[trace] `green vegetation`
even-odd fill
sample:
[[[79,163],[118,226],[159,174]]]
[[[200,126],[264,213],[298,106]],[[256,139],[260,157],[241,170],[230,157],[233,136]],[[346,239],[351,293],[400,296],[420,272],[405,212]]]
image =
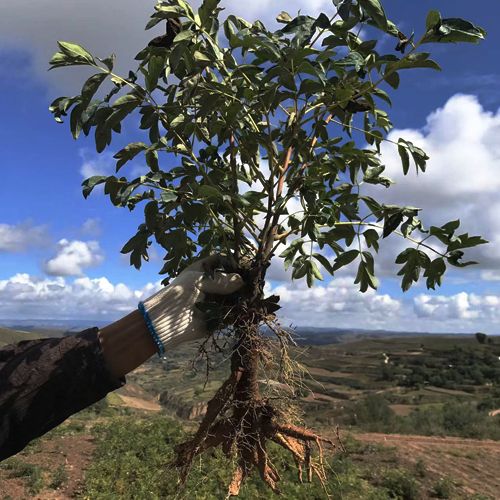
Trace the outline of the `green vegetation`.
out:
[[[478,409],[478,406],[472,403],[448,402],[428,407],[418,408],[405,417],[396,415],[382,395],[372,394],[357,402],[346,411],[344,415],[339,416],[339,422],[371,432],[396,433],[447,436],[458,436],[468,438],[500,440],[500,419],[489,417],[486,411]]]
[[[34,495],[40,492],[44,486],[44,480],[41,467],[26,462],[15,457],[12,457],[0,463],[0,470],[4,470],[8,471],[7,477],[21,478],[24,482],[29,492]]]
[[[218,499],[225,495],[226,486],[231,474],[231,464],[219,454],[197,461],[185,487],[181,490],[177,484],[177,475],[171,464],[174,446],[183,440],[184,432],[178,424],[161,416],[145,418],[113,418],[104,426],[94,427],[98,445],[92,463],[86,474],[84,497],[104,499],[120,498],[127,499],[193,498]],[[326,487],[333,499],[352,500],[365,499],[382,500],[389,498],[413,499],[426,490],[421,483],[411,477],[411,471],[403,468],[389,469],[376,465],[376,457],[383,456],[387,464],[387,451],[383,447],[365,446],[349,437],[346,444],[350,454],[336,456],[328,460],[329,478]],[[325,492],[318,480],[301,485],[297,480],[297,474],[284,452],[277,447],[272,447],[270,453],[276,466],[286,481],[282,481],[282,498],[299,499],[314,499],[325,498]],[[280,497],[267,491],[255,474],[242,488],[240,495],[243,499],[267,498],[272,499]],[[366,464],[361,466],[353,461],[354,455],[369,459],[371,465]],[[391,462],[397,460],[389,454]]]
[[[389,498],[394,498],[404,500],[416,500],[421,497],[417,481],[406,471],[401,469],[387,469],[383,475],[382,485],[387,491]]]
[[[114,418],[106,426],[95,428],[98,445],[93,461],[87,472],[84,495],[90,498],[113,498],[116,494],[122,498],[171,498],[179,491],[177,474],[171,463],[174,457],[173,448],[185,438],[182,428],[175,422],[162,416],[155,417],[128,419]],[[213,458],[197,461],[180,498],[192,498],[193,494],[199,494],[208,499],[218,499],[223,495],[231,475],[231,463],[217,453]],[[319,482],[300,488],[296,481],[296,472],[280,450],[274,448],[275,460],[284,474],[290,481],[285,482],[282,490],[285,497],[301,499],[322,497],[324,493]],[[254,478],[243,487],[241,497],[251,499],[262,497],[279,498],[265,491],[263,484]],[[332,479],[336,484],[343,479]]]
[[[467,386],[480,386],[487,383],[493,383],[500,380],[500,363],[498,355],[500,351],[500,345],[494,349],[482,351],[456,346],[450,351],[440,356],[432,355],[415,356],[411,359],[405,358],[403,363],[397,356],[389,368],[392,372],[389,379],[395,379],[399,385],[418,387],[428,384],[438,387],[451,388],[455,389]]]
[[[48,486],[51,489],[57,489],[64,485],[67,481],[68,479],[68,475],[66,469],[64,465],[60,465],[53,473],[51,479],[51,480]]]
[[[444,499],[451,499],[455,490],[453,483],[449,478],[440,478],[435,484],[432,491],[432,495],[437,498]]]

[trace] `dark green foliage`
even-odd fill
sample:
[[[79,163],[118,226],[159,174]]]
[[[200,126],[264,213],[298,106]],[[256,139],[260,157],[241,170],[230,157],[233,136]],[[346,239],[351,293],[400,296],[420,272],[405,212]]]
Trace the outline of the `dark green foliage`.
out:
[[[346,410],[338,419],[345,425],[350,425],[371,432],[395,433],[444,436],[448,435],[479,439],[489,439],[500,440],[500,419],[489,417],[486,410],[473,403],[448,402],[426,407],[416,408],[407,418],[396,415],[390,407],[386,398],[381,395],[372,394],[357,402]]]
[[[436,482],[433,488],[431,493],[433,497],[443,499],[451,499],[454,492],[454,486],[452,481],[448,478],[442,478]]]
[[[404,370],[398,370],[399,360],[395,357],[393,361],[393,370],[396,374],[395,377],[401,385],[411,387],[422,386],[426,384],[446,388],[455,388],[467,385],[482,385],[486,383],[497,383],[500,379],[500,363],[498,363],[499,349],[481,351],[456,347],[444,355],[428,356],[422,355],[404,360]]]
[[[381,428],[390,428],[395,420],[395,416],[384,397],[374,394],[370,394],[367,398],[355,404],[352,413],[352,424],[357,425],[369,431],[375,431]]]
[[[80,95],[55,99],[50,108],[59,123],[69,114],[72,137],[93,132],[98,153],[108,148],[128,117],[136,115],[149,140],[131,143],[115,153],[117,171],[124,169],[130,161],[143,162],[150,171],[136,179],[115,176],[87,178],[82,187],[86,198],[96,186],[102,184],[113,205],[133,209],[144,203],[144,222],[122,250],[137,269],[149,256],[149,247],[154,240],[165,250],[165,262],[160,272],[172,278],[197,256],[222,251],[239,261],[244,256],[266,264],[281,242],[294,241],[283,254],[286,266],[292,266],[294,279],[306,279],[308,286],[323,278],[319,263],[329,275],[357,260],[356,282],[362,292],[378,287],[373,254],[362,247],[363,242],[378,253],[378,240],[394,233],[408,239],[409,247],[398,256],[403,291],[424,275],[428,289],[440,285],[447,266],[465,266],[463,249],[486,243],[481,237],[455,234],[459,224],[452,222],[425,230],[416,208],[382,205],[362,193],[363,183],[390,188],[379,153],[392,126],[387,110],[391,98],[380,86],[385,82],[396,90],[400,84],[399,71],[411,69],[440,69],[429,53],[419,50],[423,43],[478,42],[485,32],[464,19],[444,18],[436,11],[430,12],[420,39],[404,34],[389,20],[380,0],[334,0],[339,12],[323,12],[314,17],[302,13],[296,17],[282,11],[277,18],[281,28],[272,32],[259,21],[250,23],[233,14],[222,20],[218,0],[205,0],[197,10],[183,0],[163,0],[158,2],[146,29],[164,21],[167,33],[153,40],[135,56],[139,66],[123,77],[113,72],[114,58],[99,59],[75,43],[59,42],[59,50],[51,60],[51,68],[86,64],[95,73],[84,83]],[[402,138],[396,143],[405,175],[414,163],[417,172],[425,172],[428,156],[419,146]],[[369,25],[398,40],[396,54],[377,51],[379,39],[363,40],[354,34]],[[434,237],[447,248],[432,259],[423,250]],[[288,213],[289,201],[300,201],[301,213]],[[109,80],[113,90],[103,95],[102,88]],[[263,160],[269,164],[269,175],[261,168]],[[318,243],[321,252],[312,253],[313,243]],[[348,248],[356,240],[359,251]],[[260,227],[255,220],[265,220]]]
[[[488,337],[486,334],[478,332],[478,333],[475,334],[476,339],[480,344],[484,344],[486,341]]]
[[[393,498],[403,500],[416,500],[420,498],[420,494],[417,481],[406,471],[398,469],[390,469],[385,472],[382,482],[382,484],[387,490],[389,498]]]

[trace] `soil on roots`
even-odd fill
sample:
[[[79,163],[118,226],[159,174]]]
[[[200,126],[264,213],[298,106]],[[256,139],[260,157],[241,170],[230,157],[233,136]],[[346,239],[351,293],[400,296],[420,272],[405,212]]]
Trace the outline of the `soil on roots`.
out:
[[[225,456],[233,460],[236,465],[228,490],[228,496],[237,496],[244,481],[253,470],[257,470],[261,478],[274,492],[279,493],[280,476],[267,451],[268,442],[273,442],[287,450],[297,466],[299,481],[311,481],[314,474],[325,486],[326,478],[323,463],[323,445],[336,446],[332,440],[322,437],[303,427],[295,426],[285,414],[260,393],[258,380],[259,362],[270,352],[264,347],[268,340],[263,337],[256,327],[247,328],[239,335],[240,340],[232,355],[230,375],[207,405],[207,411],[195,435],[189,440],[177,446],[175,464],[179,470],[181,483],[185,481],[195,457],[210,449],[220,447]]]

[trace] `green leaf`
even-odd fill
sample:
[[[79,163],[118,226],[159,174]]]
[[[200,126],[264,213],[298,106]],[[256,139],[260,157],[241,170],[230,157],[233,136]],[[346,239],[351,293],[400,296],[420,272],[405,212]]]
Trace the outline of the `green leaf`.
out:
[[[218,4],[219,6],[220,0],[203,0],[202,4],[198,10],[199,15],[202,27],[206,29],[210,32],[212,29],[212,23],[215,18],[216,20],[216,15],[219,9]]]
[[[276,17],[276,21],[280,23],[286,24],[293,20],[292,19],[292,18],[287,12],[283,11]]]
[[[222,198],[222,194],[216,187],[204,184],[205,185],[201,185],[198,189],[198,196],[202,197],[203,198]]]
[[[358,266],[357,274],[354,283],[360,285],[360,292],[364,293],[370,288],[376,290],[378,286],[378,281],[370,268],[370,264],[369,264],[363,260],[361,260]]]
[[[386,31],[388,28],[388,21],[385,13],[381,3],[379,0],[358,0],[359,4],[363,9],[375,22],[382,30]]]
[[[148,165],[152,172],[156,172],[160,171],[158,161],[158,152],[155,150],[148,150],[145,155],[147,165]]]
[[[452,239],[448,246],[447,250],[448,252],[457,250],[458,249],[471,248],[480,245],[489,243],[484,239],[479,236],[470,236],[466,233],[453,238]]]
[[[292,279],[300,279],[305,276],[309,269],[310,269],[309,264],[309,260],[299,259],[297,259],[293,264],[294,269],[292,273]],[[308,281],[308,285],[310,286],[309,283]]]
[[[384,218],[384,224],[382,237],[385,238],[398,228],[402,221],[404,216],[401,212],[397,212]]]
[[[333,267],[329,260],[323,255],[322,255],[318,253],[313,253],[312,255],[315,259],[319,261],[322,266],[331,274],[333,274]],[[319,278],[317,279],[321,279],[323,278]]]
[[[446,270],[446,266],[445,262],[443,258],[439,257],[432,261],[428,268],[425,271],[423,276],[427,278],[426,283],[427,288],[435,290],[435,286],[441,286],[442,282],[442,278]]]
[[[161,200],[165,203],[169,203],[173,201],[177,201],[178,198],[178,194],[176,192],[172,191],[163,191],[161,194]]]
[[[359,250],[349,250],[342,253],[336,258],[336,259],[332,269],[333,271],[334,272],[343,267],[346,266],[355,260],[359,255]]]
[[[311,270],[313,277],[319,280],[323,280],[323,277],[319,269],[315,263],[314,261],[310,261]]]
[[[375,229],[371,228],[363,232],[364,237],[368,247],[373,247],[377,252],[379,248],[379,238],[380,238],[379,234]]]
[[[184,14],[183,9],[179,6],[170,6],[161,4],[155,5],[155,10],[158,11],[156,15],[163,19],[178,18],[183,14]]]
[[[196,62],[201,63],[206,65],[210,63],[211,61],[211,59],[205,54],[199,51],[195,51],[193,55],[194,58]]]
[[[104,183],[107,179],[107,176],[93,176],[83,181],[82,185],[83,189],[82,190],[84,198],[88,198],[88,197],[91,193],[96,185]]]
[[[349,17],[350,13],[350,9],[352,4],[352,0],[333,0],[334,5],[337,7],[337,11],[342,20],[346,21]]]
[[[123,148],[112,157],[118,160],[116,164],[116,171],[118,172],[121,167],[126,163],[134,158],[138,154],[143,151],[147,149],[148,146],[142,142],[129,143],[125,148]]]
[[[151,201],[145,205],[144,209],[145,221],[147,226],[149,230],[153,232],[157,225],[157,218],[159,214],[158,205],[156,201]]]
[[[85,63],[86,64],[90,64],[95,63],[94,59],[91,53],[81,46],[77,44],[71,42],[61,41],[57,42],[62,53],[68,57],[76,61],[80,61],[79,64]]]
[[[405,147],[404,143],[399,143],[402,139],[399,139],[398,143],[398,152],[400,156],[402,162],[403,172],[406,176],[409,170],[410,162],[407,147]]]
[[[430,53],[415,53],[413,54],[409,54],[404,58],[402,58],[399,62],[389,65],[388,64],[388,68],[394,68],[398,70],[406,69],[427,68],[434,69],[440,71],[441,67],[434,61],[429,59]]]
[[[157,55],[152,55],[149,59],[148,65],[148,69],[146,75],[145,81],[148,92],[152,92],[156,88],[158,81],[160,77],[164,71],[165,65],[165,60],[163,56]]]
[[[325,30],[330,28],[330,22],[329,18],[326,14],[322,13],[318,16],[318,17],[315,22],[315,26],[321,29]]]
[[[136,94],[134,92],[124,95],[117,99],[113,102],[112,107],[116,108],[119,107],[133,105],[135,106],[142,102],[142,98],[141,98]]]
[[[384,76],[385,81],[394,89],[398,89],[398,88],[400,84],[400,78],[399,74],[395,71],[391,71]]]
[[[110,72],[113,70],[115,59],[115,54],[112,54],[110,57],[102,59],[100,58],[97,59],[104,64]]]
[[[177,43],[188,40],[191,40],[194,36],[194,32],[188,29],[188,30],[181,31],[179,34],[177,34],[173,41],[174,44]]]
[[[99,73],[90,77],[85,83],[82,88],[81,94],[82,100],[82,106],[87,107],[90,102],[97,91],[108,75],[105,73]]]
[[[403,264],[402,269],[398,272],[398,276],[403,276],[401,286],[403,291],[407,291],[412,285],[418,281],[420,274],[422,268],[427,269],[430,265],[430,258],[423,252],[414,248],[408,248],[400,253],[396,259],[396,264]]]
[[[78,139],[82,129],[81,116],[83,109],[82,105],[78,103],[78,105],[74,107],[71,113],[70,118],[70,129],[75,140]]]
[[[440,11],[432,10],[428,13],[426,20],[426,29],[427,31],[432,30],[435,28],[439,27],[441,23],[441,16],[439,12]]]
[[[400,148],[405,148],[411,155],[414,161],[416,167],[417,175],[420,170],[425,173],[427,161],[429,158],[425,152],[420,148],[414,145],[412,142],[399,138],[398,141],[398,153],[399,151],[401,156]],[[404,169],[404,162],[403,167]]]
[[[468,21],[458,18],[449,18],[447,19],[442,19],[440,24],[427,32],[422,41],[422,43],[456,43],[460,42],[477,43],[485,39],[486,32],[484,29],[477,26]]]

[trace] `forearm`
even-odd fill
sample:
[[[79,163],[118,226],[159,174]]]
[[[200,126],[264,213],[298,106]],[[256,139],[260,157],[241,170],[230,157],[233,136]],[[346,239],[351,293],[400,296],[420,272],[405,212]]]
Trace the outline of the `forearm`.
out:
[[[140,312],[136,310],[123,318],[101,329],[98,334],[102,350],[103,356],[110,371],[114,376],[119,377],[125,376],[143,363],[157,352],[151,335]]]

